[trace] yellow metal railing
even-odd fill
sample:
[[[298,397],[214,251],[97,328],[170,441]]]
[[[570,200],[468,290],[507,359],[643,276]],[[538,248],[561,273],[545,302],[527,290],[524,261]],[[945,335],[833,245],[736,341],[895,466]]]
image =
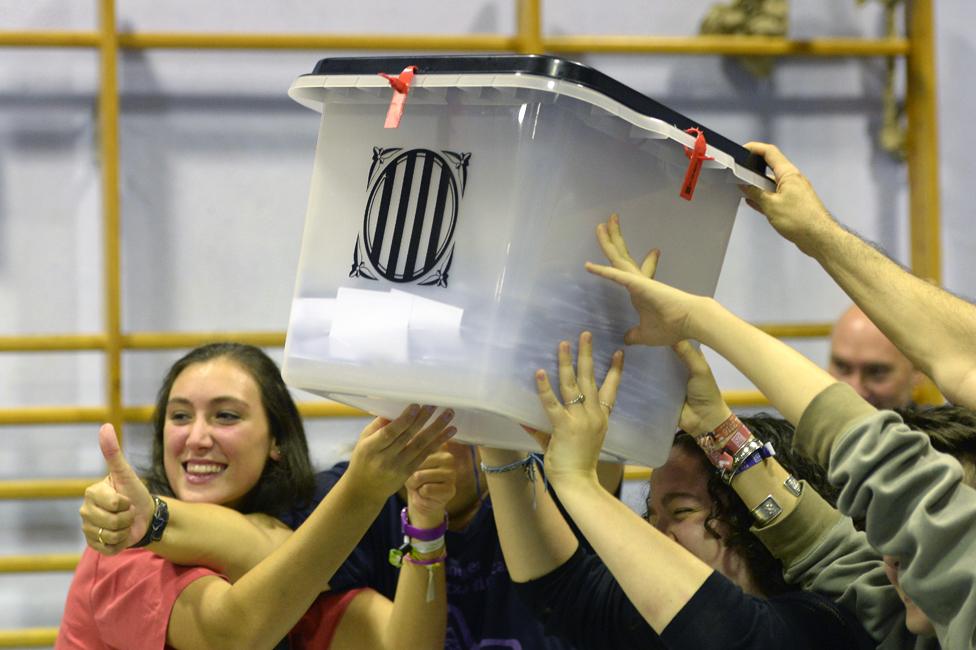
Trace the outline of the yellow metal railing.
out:
[[[99,147],[102,166],[105,332],[40,336],[0,336],[0,352],[99,351],[106,353],[106,404],[102,406],[55,406],[0,409],[0,425],[113,422],[121,433],[123,423],[148,421],[150,406],[123,406],[121,398],[121,357],[124,350],[189,348],[213,340],[235,340],[266,347],[282,346],[283,332],[121,332],[120,249],[118,50],[123,49],[181,49],[485,51],[574,54],[585,53],[815,57],[906,56],[907,65],[907,109],[909,124],[908,166],[910,183],[911,263],[915,273],[938,283],[941,277],[939,246],[938,153],[932,0],[909,2],[907,38],[864,39],[834,38],[800,40],[725,36],[676,37],[587,35],[546,36],[541,30],[541,0],[517,0],[517,33],[513,35],[475,34],[462,35],[119,33],[116,27],[116,0],[98,0],[98,31],[0,31],[0,47],[66,47],[97,48],[100,57],[99,120]],[[0,499],[78,498],[93,479],[0,481]],[[74,555],[0,557],[0,572],[72,570],[78,558]],[[0,647],[52,645],[57,632],[54,628],[0,630]],[[762,327],[772,335],[787,338],[820,338],[829,334],[829,324],[770,324]],[[304,403],[299,406],[304,417],[341,417],[363,415],[357,409],[326,403]],[[725,392],[728,403],[741,407],[766,403],[756,391]],[[645,479],[648,470],[629,467],[624,476],[632,480]]]

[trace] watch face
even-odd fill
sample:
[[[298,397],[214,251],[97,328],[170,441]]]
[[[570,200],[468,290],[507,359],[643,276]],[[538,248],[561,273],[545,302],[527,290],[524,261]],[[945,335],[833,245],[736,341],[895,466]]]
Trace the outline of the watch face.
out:
[[[770,521],[782,513],[782,508],[771,495],[766,497],[757,507],[753,509],[752,514],[757,521],[764,524]]]

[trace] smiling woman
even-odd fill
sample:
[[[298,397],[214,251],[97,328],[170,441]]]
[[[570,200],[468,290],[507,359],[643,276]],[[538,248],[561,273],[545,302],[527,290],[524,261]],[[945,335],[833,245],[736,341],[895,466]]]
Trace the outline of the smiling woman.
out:
[[[173,365],[162,382],[154,408],[152,465],[146,478],[151,492],[190,501],[216,503],[234,508],[242,513],[263,512],[275,514],[309,498],[314,488],[314,479],[301,418],[275,363],[256,347],[228,343],[217,343],[196,348]],[[208,470],[202,463],[218,466]]]
[[[525,602],[545,623],[548,631],[582,648],[669,648],[693,650],[732,648],[846,648],[860,650],[876,646],[850,613],[819,594],[805,592],[783,580],[781,566],[749,529],[757,524],[732,487],[721,478],[693,437],[678,434],[666,463],[652,472],[648,505],[649,525],[598,484],[596,466],[608,423],[606,404],[613,404],[622,369],[622,355],[618,354],[599,390],[593,377],[592,336],[581,334],[576,373],[573,368],[569,342],[559,343],[559,399],[543,370],[536,375],[540,398],[554,428],[544,460],[547,481],[593,550],[580,547],[539,478],[500,469],[520,465],[519,457],[500,450],[482,450],[482,456],[498,469],[488,479],[505,560]]]
[[[392,602],[369,588],[329,594],[329,581],[393,492],[406,482],[408,507],[402,517],[420,534],[437,532],[445,520],[444,507],[455,493],[449,453],[436,451],[453,433],[450,410],[431,420],[434,408],[411,405],[394,421],[377,418],[364,429],[353,451],[347,472],[294,534],[271,516],[308,501],[314,481],[301,419],[274,363],[256,347],[223,342],[196,348],[172,366],[159,392],[154,416],[153,463],[146,486],[124,459],[111,425],[102,426],[98,438],[111,475],[87,489],[82,509],[83,529],[89,544],[74,575],[57,641],[58,649],[116,647],[165,648],[348,648],[437,647],[443,644],[446,616],[443,536],[425,537],[427,544],[405,556],[396,597]],[[205,528],[209,524],[226,552],[198,557],[193,542]]]
[[[178,497],[185,501],[214,503],[231,507],[238,507],[251,487],[256,485],[268,460],[281,462],[281,453],[269,432],[267,420],[261,408],[251,409],[252,404],[261,404],[256,384],[240,366],[226,358],[219,359],[193,365],[180,374],[170,391],[163,434],[164,466],[169,483]]]

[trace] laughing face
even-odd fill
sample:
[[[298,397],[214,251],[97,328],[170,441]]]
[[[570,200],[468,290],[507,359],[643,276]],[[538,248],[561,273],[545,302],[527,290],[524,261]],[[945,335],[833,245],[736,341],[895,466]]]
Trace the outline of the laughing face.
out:
[[[278,459],[258,387],[251,375],[235,362],[224,356],[188,366],[175,380],[169,394],[163,431],[164,463],[167,479],[176,497],[184,501],[213,503],[236,508],[243,498],[257,483],[269,458]]]
[[[753,579],[742,556],[705,528],[714,504],[708,490],[709,473],[702,459],[675,444],[672,448],[667,463],[651,472],[649,497],[647,502],[649,523],[712,568],[720,572],[750,594],[761,595],[761,591]]]

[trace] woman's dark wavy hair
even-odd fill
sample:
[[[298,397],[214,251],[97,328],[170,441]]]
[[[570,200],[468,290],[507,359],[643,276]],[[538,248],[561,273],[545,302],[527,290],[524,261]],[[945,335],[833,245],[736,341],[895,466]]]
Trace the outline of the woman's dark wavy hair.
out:
[[[963,465],[965,481],[968,485],[976,487],[976,411],[964,407],[952,405],[942,405],[933,407],[911,406],[897,410],[906,424],[913,429],[927,433],[935,450],[954,456]]]
[[[248,373],[257,384],[270,431],[280,453],[280,460],[268,459],[257,483],[244,497],[238,510],[243,513],[260,512],[274,516],[307,503],[314,492],[314,477],[302,420],[297,408],[283,381],[277,366],[262,350],[250,345],[228,342],[221,342],[204,345],[194,349],[173,364],[166,375],[157,395],[152,421],[153,432],[152,465],[144,474],[148,487],[153,493],[168,496],[175,496],[168,481],[164,466],[163,432],[170,393],[176,378],[190,366],[222,358],[229,359]]]
[[[700,460],[709,477],[707,489],[714,505],[705,522],[706,533],[722,541],[726,547],[737,552],[744,560],[755,583],[767,597],[797,589],[784,581],[782,565],[750,530],[754,521],[749,511],[732,488],[723,481],[691,435],[680,431],[674,438],[674,445]],[[759,440],[772,443],[776,453],[776,458],[785,469],[797,478],[805,480],[831,504],[835,503],[837,492],[826,480],[826,473],[820,466],[792,451],[793,427],[788,421],[765,414],[740,418]]]

